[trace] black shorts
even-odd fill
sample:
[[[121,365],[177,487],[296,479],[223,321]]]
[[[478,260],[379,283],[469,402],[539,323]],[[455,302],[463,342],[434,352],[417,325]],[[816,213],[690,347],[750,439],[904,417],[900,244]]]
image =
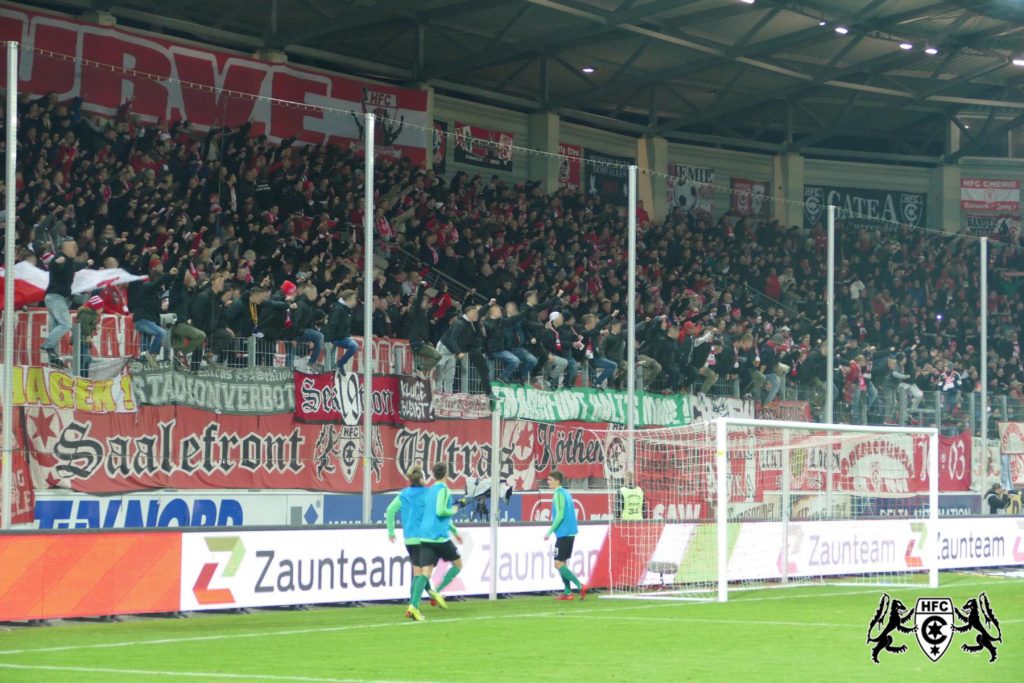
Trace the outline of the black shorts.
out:
[[[426,542],[422,542],[420,546],[419,562],[421,567],[435,565],[440,558],[450,563],[460,559],[460,555],[452,539],[440,543]]]
[[[565,536],[567,537],[556,538],[554,559],[563,563],[568,561],[572,554],[575,536]]]
[[[409,556],[413,566],[415,567],[422,566],[419,562],[420,557],[421,553],[421,547],[419,544],[415,544],[411,545],[407,544],[406,547]]]

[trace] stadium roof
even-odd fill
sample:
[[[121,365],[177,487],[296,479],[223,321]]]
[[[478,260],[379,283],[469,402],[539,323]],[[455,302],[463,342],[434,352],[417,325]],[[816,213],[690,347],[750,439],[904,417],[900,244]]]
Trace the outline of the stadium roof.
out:
[[[38,3],[64,11],[106,10],[122,23],[243,49],[277,48],[286,51],[291,59],[399,82],[432,84],[437,91],[524,110],[554,109],[565,118],[631,134],[657,133],[670,139],[774,151],[788,148],[810,154],[853,151],[912,161],[936,160],[945,153],[951,123],[962,130],[960,155],[1005,154],[1007,133],[1024,122],[1024,60],[1024,12],[1022,0],[280,0],[162,0],[56,0]]]

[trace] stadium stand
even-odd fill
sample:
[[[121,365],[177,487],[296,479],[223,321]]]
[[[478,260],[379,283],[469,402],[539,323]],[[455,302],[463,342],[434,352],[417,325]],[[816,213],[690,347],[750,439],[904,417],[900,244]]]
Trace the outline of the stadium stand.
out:
[[[19,260],[47,264],[66,237],[78,243],[78,264],[119,265],[153,282],[100,292],[106,312],[131,313],[136,320],[177,312],[170,334],[180,357],[205,339],[206,362],[198,351],[182,363],[194,369],[202,362],[242,363],[246,345],[238,339],[257,336],[257,364],[273,364],[275,343],[302,337],[304,350],[285,353],[316,365],[330,310],[344,289],[361,289],[362,167],[349,149],[270,142],[244,127],[194,134],[187,120],[142,125],[128,100],[111,120],[82,116],[81,101],[25,97],[20,102],[19,155]],[[500,327],[502,338],[476,341],[493,359],[507,349],[537,360],[533,373],[550,387],[593,380],[586,371],[576,381],[573,367],[605,352],[622,369],[621,344],[601,342],[615,311],[625,308],[625,214],[593,194],[544,193],[537,183],[515,183],[460,172],[447,179],[401,160],[376,165],[378,255],[373,324],[374,336],[413,338],[418,370],[429,370],[437,355],[420,349],[437,344],[465,304],[495,304],[513,315],[517,304],[527,313]],[[809,230],[725,214],[712,221],[677,210],[659,225],[640,210],[640,353],[650,391],[709,391],[764,400],[800,395],[819,411],[824,397],[822,270],[810,265],[824,259],[825,235],[820,223]],[[966,396],[977,390],[977,276],[955,262],[956,244],[942,245],[909,227],[886,232],[843,230],[838,351],[846,419],[876,422],[910,421],[926,393],[940,392],[944,412],[955,419]],[[996,337],[989,360],[992,393],[1019,398],[1024,373],[1016,331]],[[1020,248],[999,250],[990,309],[1006,330],[1019,328],[1024,310],[997,273],[1024,267]],[[362,307],[355,307],[352,329],[362,330]],[[524,307],[528,291],[539,292],[537,305]],[[586,316],[598,317],[597,330],[586,331]]]

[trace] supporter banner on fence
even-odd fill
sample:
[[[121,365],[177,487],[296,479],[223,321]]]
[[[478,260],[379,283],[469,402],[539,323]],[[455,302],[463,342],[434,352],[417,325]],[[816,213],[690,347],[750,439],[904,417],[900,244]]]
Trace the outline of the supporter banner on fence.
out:
[[[14,266],[15,280],[14,307],[20,308],[42,302],[49,284],[49,272],[26,261],[20,261]],[[122,285],[148,278],[143,276],[133,275],[120,268],[102,269],[89,269],[81,269],[75,273],[72,286],[72,294],[82,294],[113,285]],[[0,268],[0,296],[2,296],[7,281],[5,269]],[[0,302],[0,309],[4,308],[2,302]]]
[[[1020,180],[1004,179],[961,178],[961,208],[966,211],[976,211],[1002,213],[1020,213],[1020,191],[1021,185]]]
[[[485,128],[462,122],[456,121],[453,156],[453,160],[458,163],[499,171],[513,172],[513,154],[514,134]]]
[[[101,314],[92,340],[91,349],[94,359],[99,357],[112,358],[125,358],[137,355],[138,349],[135,343],[134,325],[131,316],[108,314]],[[19,311],[16,320],[15,347],[15,359],[17,364],[40,366],[44,364],[44,353],[39,349],[48,334],[47,310],[43,309],[31,309],[27,311]],[[61,342],[60,353],[68,357],[72,352],[70,335],[66,335]],[[72,320],[77,319],[77,311],[72,311]]]
[[[1024,454],[1024,423],[1018,422],[1000,422],[997,424],[1000,441],[1000,452],[1005,455],[1013,455]]]
[[[728,397],[714,396],[706,394],[693,394],[691,398],[693,417],[693,422],[710,421],[723,417],[746,418],[754,418],[754,401]]]
[[[598,195],[605,201],[618,206],[626,206],[628,202],[628,166],[635,164],[635,160],[630,157],[622,157],[584,148],[583,153],[585,164],[585,175],[586,193]]]
[[[692,213],[705,218],[714,217],[714,183],[715,175],[713,169],[679,164],[669,164],[667,184],[668,196],[668,207],[670,212],[677,208],[688,214]]]
[[[112,117],[132,93],[131,113],[149,122],[186,119],[201,130],[220,125],[236,127],[251,121],[253,135],[266,134],[275,142],[293,136],[303,143],[362,146],[364,113],[371,112],[377,116],[376,142],[379,156],[408,156],[416,166],[425,162],[428,144],[427,91],[367,82],[316,69],[261,61],[242,53],[205,48],[193,42],[172,40],[162,35],[130,29],[83,23],[64,15],[8,6],[0,9],[0,39],[18,41],[23,46],[19,92],[37,95],[53,93],[63,100],[81,96],[84,111]],[[91,68],[86,64],[113,66]]]
[[[16,406],[51,407],[73,409],[85,413],[132,412],[136,411],[136,400],[133,394],[130,376],[124,376],[109,380],[95,380],[74,376],[62,371],[45,367],[15,366],[12,371],[12,403]]]
[[[446,174],[446,165],[448,146],[448,122],[435,119],[433,123],[434,128],[433,137],[433,149],[432,168],[438,176]]]
[[[180,606],[181,538],[179,533],[101,533],[88,534],[59,534],[20,533],[0,536],[0,594],[0,621],[18,621],[128,614],[148,614],[176,612]]]
[[[582,389],[555,392],[539,390],[532,387],[495,383],[493,392],[503,400],[498,402],[503,418],[519,418],[543,421],[566,421],[607,422],[622,424],[627,423],[625,392]],[[682,426],[690,423],[693,418],[692,409],[689,397],[677,394],[666,396],[642,393],[637,393],[637,413],[635,422],[636,426]]]
[[[837,219],[850,225],[876,227],[883,224],[913,226],[926,224],[927,193],[920,193],[810,185],[805,185],[804,192],[805,212],[805,227],[809,228],[820,222],[823,226],[827,219],[827,206],[832,205],[837,206]]]
[[[363,389],[363,378],[361,374],[347,373],[339,379],[335,373],[306,374],[295,372],[293,383],[295,419],[302,422],[335,423],[356,427],[362,423]],[[399,424],[407,420],[422,421],[432,420],[431,390],[428,380],[416,376],[375,375],[373,379],[372,399],[373,403],[373,423],[378,424]]]
[[[789,421],[811,422],[813,420],[810,403],[806,401],[794,400],[790,401],[776,401],[766,404],[759,404],[757,408],[757,415],[758,419]]]
[[[20,409],[14,411],[12,423],[12,474],[11,487],[9,491],[11,508],[12,524],[25,524],[32,523],[35,495],[30,472],[24,450],[24,427]]]
[[[740,216],[762,218],[767,218],[771,212],[771,199],[768,182],[737,178],[731,178],[731,192],[730,209],[733,214]]]
[[[583,153],[582,146],[559,142],[559,165],[558,186],[577,193],[581,188],[581,160]]]
[[[325,530],[256,531],[191,533],[182,536],[180,609],[196,610],[401,599],[408,597],[411,572],[408,556],[403,545],[390,543],[379,529],[333,529]],[[457,595],[487,595],[494,574],[501,593],[535,592],[561,586],[560,579],[550,560],[536,561],[551,556],[554,540],[544,540],[540,527],[506,527],[499,529],[498,562],[492,566],[490,529],[478,526],[461,529],[463,570],[445,592]],[[581,525],[568,566],[584,582],[589,581],[607,526]],[[443,561],[435,569],[435,586],[449,567]]]
[[[988,236],[1000,239],[1004,241],[1012,241],[1020,234],[1021,222],[1019,214],[1015,215],[1005,214],[966,214],[964,218],[968,231],[972,234],[978,236]]]
[[[155,405],[183,405],[220,414],[251,415],[288,412],[293,409],[292,371],[287,368],[258,367],[254,368],[207,368],[193,374],[170,369],[151,369],[145,364],[133,362],[129,364],[132,388],[138,404]]]

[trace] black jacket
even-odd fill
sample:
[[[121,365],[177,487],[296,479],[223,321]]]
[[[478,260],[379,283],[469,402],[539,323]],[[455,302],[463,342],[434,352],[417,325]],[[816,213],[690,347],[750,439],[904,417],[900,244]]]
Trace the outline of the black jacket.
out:
[[[492,319],[488,318],[481,323],[486,335],[485,344],[485,351],[488,353],[494,353],[506,350],[510,347],[507,345],[508,331],[510,320],[502,317],[503,318]]]
[[[170,298],[169,312],[176,314],[178,323],[188,323],[191,318],[192,305],[196,292],[196,288],[188,289],[184,283],[184,273],[187,272],[183,270],[175,279],[171,287]]]
[[[76,271],[84,266],[76,263],[75,260],[60,254],[50,263],[49,274],[49,283],[45,293],[47,294],[58,294],[70,299],[73,280]]]
[[[236,337],[247,337],[252,335],[256,329],[256,323],[253,321],[250,309],[250,294],[247,292],[233,302],[227,309],[224,314],[224,323],[234,332]]]
[[[221,322],[224,314],[224,307],[220,295],[212,291],[209,287],[204,287],[192,298],[190,314],[193,326],[210,335],[217,329],[223,326]]]
[[[441,338],[441,341],[448,350],[455,354],[483,350],[483,337],[478,325],[471,322],[464,317],[460,316],[452,320],[451,324]]]
[[[161,295],[163,290],[172,280],[171,275],[165,275],[141,284],[129,294],[129,302],[134,322],[146,319],[159,325],[161,310]]]
[[[292,338],[313,327],[314,314],[316,309],[313,303],[305,296],[298,296],[296,299],[297,308],[291,312],[291,317],[292,325],[289,332],[285,337]]]
[[[325,338],[330,341],[333,341],[352,336],[352,322],[353,316],[352,309],[343,302],[339,301],[331,308],[325,333]]]
[[[422,303],[426,287],[420,286],[410,304],[407,312],[405,316],[405,331],[406,335],[410,341],[421,342],[428,341],[430,332],[429,323],[427,317],[427,311],[423,310]]]
[[[276,291],[259,308],[259,328],[264,334],[267,339],[275,340],[284,338],[289,328],[285,327],[288,319],[290,303],[286,301],[283,292]]]

